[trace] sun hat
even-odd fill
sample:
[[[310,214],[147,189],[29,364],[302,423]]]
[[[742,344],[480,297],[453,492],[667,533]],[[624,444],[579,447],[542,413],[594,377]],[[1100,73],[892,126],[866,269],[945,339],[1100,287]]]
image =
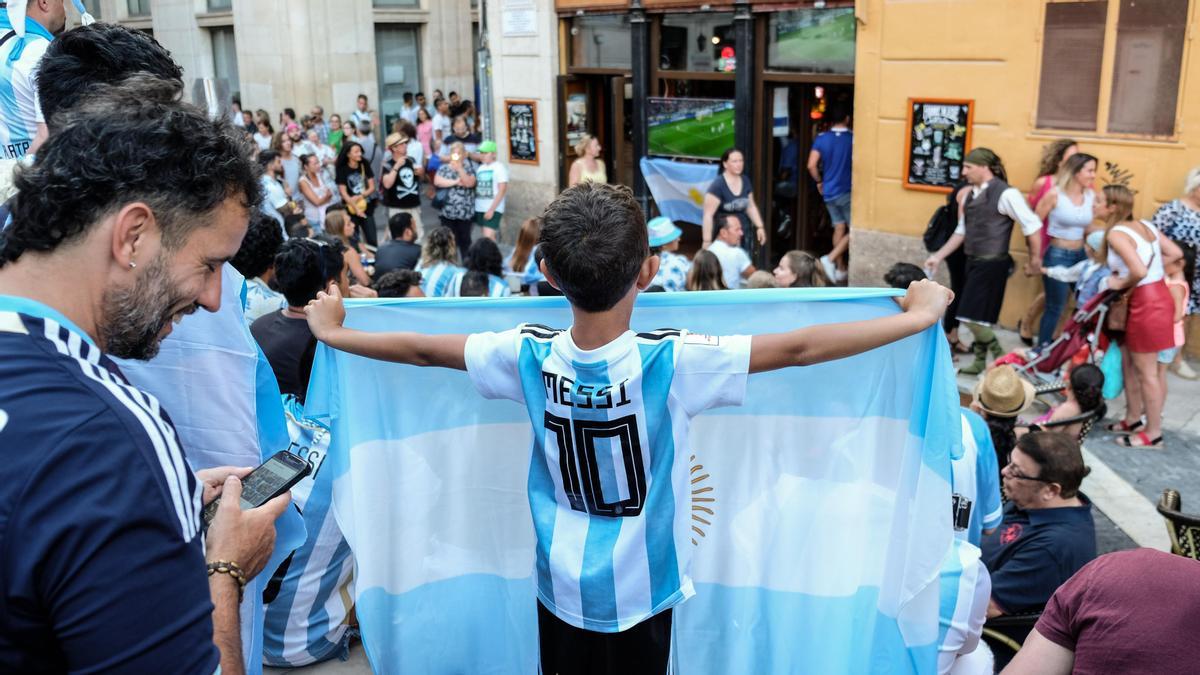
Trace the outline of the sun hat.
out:
[[[1006,364],[988,370],[975,389],[974,400],[984,412],[995,417],[1015,417],[1029,408],[1032,404],[1036,395],[1034,385],[1019,376],[1011,365]]]
[[[497,146],[494,140],[484,140],[478,147],[478,153],[493,153],[497,152]]]
[[[395,132],[388,135],[385,140],[385,148],[391,149],[395,145],[403,143],[407,143],[409,139],[401,133]]]
[[[658,247],[663,246],[677,239],[681,236],[682,232],[670,219],[664,216],[659,216],[652,219],[647,223],[647,227],[649,234],[649,245],[652,247]]]

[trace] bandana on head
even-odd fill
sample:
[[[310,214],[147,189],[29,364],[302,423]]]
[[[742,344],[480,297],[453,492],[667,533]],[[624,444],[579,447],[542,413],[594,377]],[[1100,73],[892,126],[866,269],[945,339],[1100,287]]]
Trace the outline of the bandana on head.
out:
[[[964,158],[964,162],[979,166],[985,166],[990,167],[1000,162],[999,158],[994,152],[987,148],[983,147],[978,147],[971,150]]]

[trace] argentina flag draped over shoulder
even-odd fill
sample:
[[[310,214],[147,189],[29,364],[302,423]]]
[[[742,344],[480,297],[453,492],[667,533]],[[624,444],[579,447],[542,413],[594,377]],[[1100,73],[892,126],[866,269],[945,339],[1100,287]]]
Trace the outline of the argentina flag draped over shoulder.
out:
[[[677,514],[692,526],[694,596],[675,608],[672,659],[676,673],[936,673],[940,566],[950,547],[950,452],[960,439],[957,392],[945,342],[937,328],[847,360],[750,376],[743,406],[704,413],[692,420],[690,455],[674,457],[690,470],[691,512]],[[380,673],[536,673],[538,657],[534,532],[527,492],[532,460],[530,419],[522,405],[478,396],[466,373],[381,363],[320,347],[304,413],[331,425],[331,445],[323,470],[333,482],[334,513],[356,558],[356,610],[370,663]],[[772,289],[757,291],[641,295],[631,323],[637,332],[669,327],[716,335],[778,332],[814,324],[868,319],[896,312],[895,291],[858,289]],[[569,328],[571,313],[563,298],[478,299],[458,298],[349,302],[346,326],[369,331],[414,330],[437,334],[506,330],[524,322]]]

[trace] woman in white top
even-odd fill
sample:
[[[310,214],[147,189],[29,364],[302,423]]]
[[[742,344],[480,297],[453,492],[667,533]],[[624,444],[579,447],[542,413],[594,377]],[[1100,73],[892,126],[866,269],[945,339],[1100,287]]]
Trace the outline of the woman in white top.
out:
[[[1054,184],[1036,204],[1036,214],[1046,222],[1049,236],[1049,245],[1043,256],[1043,269],[1050,267],[1071,267],[1085,259],[1084,238],[1093,220],[1095,193],[1093,189],[1098,161],[1096,157],[1085,153],[1075,153],[1063,162]],[[1061,316],[1068,303],[1072,288],[1070,283],[1056,280],[1044,275],[1045,308],[1041,319],[1036,344],[1043,345],[1052,341]]]
[[[1174,301],[1164,281],[1164,265],[1183,257],[1180,248],[1146,221],[1127,220],[1110,226],[1107,233],[1104,254],[1113,273],[1108,285],[1111,290],[1128,290],[1128,311],[1122,347],[1122,362],[1127,406],[1123,421],[1108,426],[1111,431],[1130,433],[1118,439],[1118,444],[1128,447],[1163,447],[1161,423],[1166,393],[1158,376],[1157,352],[1174,347]],[[1132,202],[1132,194],[1127,201]]]
[[[260,118],[256,123],[257,131],[253,135],[253,139],[261,151],[269,149],[271,145],[274,133],[272,126],[268,120]]]
[[[315,155],[302,155],[301,160],[303,173],[299,180],[299,189],[304,207],[305,215],[314,232],[320,232],[324,229],[325,213],[332,202],[334,194],[332,187],[332,183],[327,180],[322,168],[320,159]]]

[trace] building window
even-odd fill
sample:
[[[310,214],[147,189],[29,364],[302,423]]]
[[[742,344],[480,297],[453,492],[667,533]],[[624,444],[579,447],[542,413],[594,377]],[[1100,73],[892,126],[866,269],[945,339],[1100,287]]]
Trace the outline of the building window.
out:
[[[420,0],[373,0],[373,6],[380,8],[403,7],[420,7]]]
[[[232,10],[232,0],[207,0],[207,8],[208,12],[226,12]]]
[[[629,15],[605,15],[578,17],[571,24],[571,65],[577,67],[627,69],[632,69],[632,56],[631,33]]]
[[[737,45],[734,40],[733,13],[668,14],[661,20],[659,69],[698,72],[734,72],[736,68]]]
[[[127,0],[127,8],[129,17],[141,17],[150,16],[151,12],[151,0]]]
[[[99,21],[103,20],[101,12],[101,5],[99,0],[83,0],[83,4],[88,13],[92,15],[92,17]]]
[[[394,121],[398,120],[403,101],[403,93],[408,92],[417,93],[421,88],[418,34],[417,27],[394,24],[377,24],[375,30],[375,46],[379,86],[379,112],[384,128],[390,130]]]
[[[1187,18],[1188,0],[1121,0],[1118,19],[1112,93],[1109,111],[1108,132],[1154,135],[1171,135],[1174,131]]]
[[[229,26],[210,29],[214,69],[214,77],[218,80],[225,80],[229,88],[230,96],[240,98],[240,85],[234,27]]]
[[[1046,5],[1037,115],[1038,128],[1159,136],[1174,134],[1189,0],[1089,0],[1080,2],[1057,2]],[[1105,40],[1116,40],[1111,73],[1103,69]],[[1107,117],[1100,117],[1107,99]],[[1115,16],[1115,25],[1110,23],[1110,16]],[[1117,12],[1109,12],[1115,3]]]
[[[856,22],[853,7],[822,9],[803,9],[775,12],[770,15],[767,52],[767,69],[813,73],[853,74],[855,59]]]

